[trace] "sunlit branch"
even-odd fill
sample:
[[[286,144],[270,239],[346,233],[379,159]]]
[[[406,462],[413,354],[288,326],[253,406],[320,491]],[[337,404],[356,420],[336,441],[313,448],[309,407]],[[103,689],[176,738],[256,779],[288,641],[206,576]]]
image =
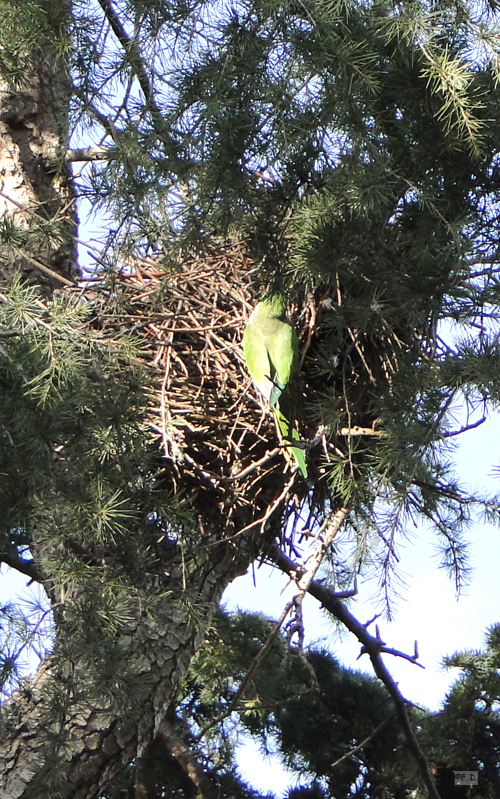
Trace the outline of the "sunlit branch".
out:
[[[71,162],[91,161],[104,160],[110,160],[116,152],[113,148],[97,146],[83,148],[71,149],[66,150],[66,161]]]
[[[215,784],[194,754],[191,748],[186,742],[177,732],[173,726],[167,719],[164,719],[160,727],[159,736],[164,742],[168,749],[178,762],[196,789],[198,794],[207,799],[219,799],[220,793]]]

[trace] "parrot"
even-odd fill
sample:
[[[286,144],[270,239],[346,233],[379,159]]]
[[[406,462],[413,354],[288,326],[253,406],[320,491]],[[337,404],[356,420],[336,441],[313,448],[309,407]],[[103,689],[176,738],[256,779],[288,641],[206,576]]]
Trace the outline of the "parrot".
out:
[[[297,366],[298,354],[298,338],[295,330],[286,317],[286,303],[282,294],[272,294],[257,304],[251,315],[243,336],[243,350],[247,367],[256,387],[272,408],[285,441],[301,441],[293,422],[291,397],[287,388]],[[307,479],[308,475],[303,448],[288,445],[303,478]]]

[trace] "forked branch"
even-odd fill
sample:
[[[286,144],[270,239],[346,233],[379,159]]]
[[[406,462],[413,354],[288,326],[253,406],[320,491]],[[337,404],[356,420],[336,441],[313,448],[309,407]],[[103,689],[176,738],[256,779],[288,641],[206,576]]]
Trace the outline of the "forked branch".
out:
[[[379,636],[373,636],[368,632],[367,627],[357,620],[346,606],[335,594],[330,588],[315,580],[309,580],[308,591],[314,597],[351,632],[355,635],[370,658],[374,670],[377,676],[383,682],[393,701],[397,718],[403,730],[410,750],[419,767],[422,778],[429,792],[430,799],[440,799],[428,761],[417,739],[408,714],[407,702],[401,693],[397,684],[381,658],[384,647]],[[305,572],[275,545],[269,553],[271,559],[278,568],[295,579],[298,572]],[[396,650],[392,650],[392,654],[399,654]]]
[[[312,552],[308,559],[309,564],[308,568],[296,569],[292,576],[298,586],[293,598],[287,603],[267,641],[254,658],[227,708],[215,719],[210,722],[198,735],[197,740],[201,738],[213,727],[219,724],[233,712],[244,693],[254,673],[269,652],[289,614],[295,609],[296,618],[300,616],[300,611],[303,599],[309,588],[327,550],[336,536],[348,512],[347,508],[342,508],[326,519],[324,524],[315,539],[315,544]]]

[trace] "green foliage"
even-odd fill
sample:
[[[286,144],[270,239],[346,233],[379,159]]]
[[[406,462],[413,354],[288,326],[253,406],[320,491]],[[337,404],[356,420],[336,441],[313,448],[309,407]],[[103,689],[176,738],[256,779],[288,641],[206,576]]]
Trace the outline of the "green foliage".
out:
[[[0,74],[2,78],[12,90],[22,88],[25,75],[24,67],[28,54],[50,52],[57,57],[64,56],[71,47],[68,31],[70,4],[65,0],[3,0],[0,4],[0,38],[2,42],[0,53]]]
[[[45,308],[33,291],[15,280],[10,295],[2,302],[0,323],[4,329],[2,411],[4,440],[2,478],[4,482],[2,496],[11,499],[2,516],[5,529],[22,524],[24,514],[37,503],[38,491],[43,492],[52,471],[67,489],[74,515],[87,516],[87,525],[97,537],[110,538],[119,534],[126,519],[132,519],[123,495],[112,487],[115,483],[125,490],[147,441],[147,428],[144,417],[146,399],[137,364],[133,362],[133,345],[128,335],[106,340],[97,330],[92,334],[89,328],[92,308],[80,300],[62,296],[55,299],[50,311]],[[87,487],[93,482],[92,493]]]
[[[220,791],[230,797],[237,788],[224,782],[234,765],[235,744],[242,730],[261,743],[262,753],[273,751],[294,774],[298,785],[290,790],[289,799],[313,799],[327,797],[342,799],[383,796],[389,799],[426,795],[393,713],[389,697],[376,679],[344,667],[328,652],[312,648],[304,654],[289,648],[283,635],[277,639],[266,660],[253,675],[244,695],[229,717],[221,718],[220,711],[227,707],[251,663],[273,630],[273,624],[258,614],[238,613],[231,615],[219,612],[201,650],[191,665],[179,711],[195,732],[211,724],[203,753],[208,762],[216,763],[221,776]],[[499,738],[498,717],[499,690],[498,663],[500,638],[499,627],[489,629],[484,651],[458,653],[446,659],[446,665],[461,670],[440,711],[433,713],[415,709],[411,711],[417,734],[431,761],[437,764],[441,781],[453,774],[453,770],[479,770],[478,796],[487,799],[497,794],[499,785]],[[160,770],[166,789],[166,797],[171,795],[167,773]]]
[[[474,791],[477,797],[487,799],[498,794],[500,787],[500,718],[499,713],[500,687],[498,671],[500,662],[500,627],[495,625],[487,631],[484,650],[456,653],[445,659],[446,668],[460,668],[460,675],[453,685],[446,698],[439,713],[427,720],[423,727],[423,740],[436,762],[448,768],[474,770],[479,772],[478,784]]]
[[[473,13],[466,3],[321,2],[310,4],[272,0],[246,0],[240,3],[156,3],[119,5],[123,20],[137,25],[133,45],[113,49],[99,33],[98,20],[81,5],[75,6],[73,75],[77,86],[75,143],[97,140],[95,132],[81,128],[86,116],[103,127],[109,158],[93,165],[76,182],[78,191],[114,221],[102,246],[109,269],[137,256],[159,252],[166,260],[182,251],[200,250],[229,233],[243,234],[259,265],[263,284],[285,289],[290,297],[327,297],[304,366],[306,389],[304,414],[316,431],[319,422],[334,438],[338,428],[358,424],[381,431],[380,437],[351,439],[327,454],[322,475],[334,495],[354,506],[353,545],[373,535],[390,542],[420,518],[431,521],[442,541],[442,561],[461,588],[466,560],[465,532],[479,510],[493,515],[497,497],[467,496],[453,472],[453,413],[461,401],[473,415],[483,402],[495,408],[499,391],[499,351],[493,328],[498,315],[497,241],[500,233],[495,205],[500,187],[497,161],[500,109],[497,82],[499,40],[495,22],[480,7]],[[108,113],[103,86],[111,97],[118,84],[124,90],[111,132],[103,122]],[[462,343],[446,333],[450,321],[463,326]],[[360,561],[372,555],[358,546]]]
[[[136,17],[141,19],[140,34],[124,55],[109,49],[99,34],[99,22],[83,6],[75,5],[75,75],[83,110],[88,102],[101,114],[102,85],[112,91],[118,76],[130,89],[114,123],[112,157],[104,167],[96,166],[88,188],[116,213],[124,239],[147,246],[149,227],[155,227],[155,243],[167,248],[199,245],[210,234],[243,229],[252,233],[256,250],[268,253],[292,207],[298,203],[316,203],[318,189],[337,187],[340,216],[352,209],[376,223],[373,212],[381,211],[384,224],[406,191],[412,190],[427,202],[438,201],[437,211],[446,225],[450,222],[435,193],[445,164],[436,169],[436,157],[479,165],[496,134],[496,98],[492,92],[490,70],[497,60],[497,40],[484,18],[470,19],[466,5],[432,7],[411,1],[394,10],[392,3],[315,3],[310,7],[288,2],[248,2],[232,5],[222,3],[170,4],[167,14],[160,4],[132,4]],[[138,86],[144,66],[150,67],[155,106],[142,102]],[[482,47],[481,62],[471,55]],[[335,255],[325,241],[328,260]]]
[[[40,301],[36,292],[15,278],[9,296],[3,296],[0,306],[1,367],[0,424],[3,445],[0,456],[0,481],[1,513],[0,552],[17,552],[28,562],[29,550],[44,545],[44,569],[52,581],[51,598],[63,595],[66,601],[57,619],[60,631],[55,654],[64,660],[85,662],[98,690],[131,702],[143,690],[129,691],[130,671],[118,633],[127,632],[137,612],[138,588],[145,587],[155,571],[157,541],[182,535],[182,529],[191,525],[189,514],[179,497],[169,501],[158,480],[158,453],[147,422],[149,392],[135,339],[126,331],[105,333],[97,322],[97,309],[77,295],[57,295],[50,307]],[[4,610],[6,635],[3,671],[7,689],[16,675],[14,652],[20,658],[29,641],[33,626],[25,612]]]
[[[262,665],[252,676],[244,695],[229,717],[221,721],[220,710],[226,708],[253,660],[273,630],[273,624],[260,615],[244,613],[229,615],[219,613],[202,649],[192,663],[181,706],[183,715],[188,717],[196,730],[212,725],[208,732],[207,755],[216,758],[222,773],[232,766],[238,729],[257,738],[264,753],[271,751],[279,756],[304,787],[311,786],[322,795],[342,799],[349,796],[368,797],[383,795],[402,799],[409,787],[418,783],[416,770],[406,749],[387,694],[376,680],[341,666],[329,652],[313,650],[305,653],[289,648],[284,637],[279,637]],[[361,743],[368,738],[365,746],[350,754]],[[357,793],[351,793],[355,784]]]
[[[76,183],[115,223],[105,242],[105,258],[112,267],[122,259],[159,251],[166,258],[183,250],[201,249],[215,237],[242,233],[260,265],[263,284],[281,286],[293,297],[328,297],[304,365],[306,389],[305,415],[316,429],[318,421],[335,437],[338,428],[358,424],[381,431],[379,438],[350,440],[327,455],[322,476],[334,494],[355,507],[354,545],[374,534],[387,543],[420,517],[431,521],[443,543],[442,563],[461,588],[466,560],[465,532],[479,509],[492,513],[498,498],[466,495],[453,472],[453,412],[462,401],[473,414],[481,403],[497,405],[500,355],[494,331],[484,321],[497,319],[499,290],[496,267],[499,230],[495,204],[500,186],[497,161],[500,109],[496,79],[499,43],[495,24],[481,8],[472,13],[466,3],[379,2],[323,2],[311,4],[246,0],[241,3],[170,3],[168,12],[157,3],[123,6],[124,19],[141,18],[133,45],[115,52],[98,34],[97,21],[77,5],[74,74],[82,119],[91,107],[93,124],[107,115],[102,86],[112,92],[117,81],[127,87],[111,131],[104,126],[110,155]],[[453,343],[441,326],[451,321],[464,325],[464,343]],[[155,97],[152,105],[143,79],[145,69]],[[372,556],[359,548],[360,561]]]
[[[419,520],[429,520],[443,544],[442,561],[460,588],[466,568],[466,531],[480,510],[498,522],[499,498],[465,493],[454,470],[455,408],[463,402],[471,420],[500,402],[500,354],[495,327],[499,313],[499,32],[487,9],[462,2],[319,0],[172,1],[116,0],[120,36],[103,24],[102,4],[0,0],[0,74],[10,92],[22,88],[30,57],[68,58],[73,84],[70,146],[104,145],[107,155],[78,172],[73,183],[79,200],[87,200],[106,230],[91,251],[111,287],[117,271],[150,256],[177,264],[179,253],[198,252],[234,233],[243,236],[257,264],[256,280],[317,311],[304,364],[304,429],[324,430],[330,446],[313,477],[325,490],[325,507],[340,500],[353,506],[345,543],[355,551],[352,566],[331,557],[329,578],[345,585],[354,572],[376,565],[384,588],[394,542]],[[101,324],[101,306],[74,295],[55,295],[50,304],[16,279],[8,296],[0,296],[0,552],[23,565],[42,542],[51,600],[65,593],[54,656],[88,666],[90,691],[130,706],[141,701],[148,684],[129,669],[120,637],[128,635],[140,589],[157,579],[161,542],[181,541],[184,579],[210,554],[196,551],[199,535],[181,495],[163,490],[161,465],[146,417],[151,398],[133,335],[120,329],[120,298],[107,310],[117,323],[112,336]],[[215,723],[271,630],[265,619],[221,616],[191,668],[179,701],[194,734],[212,724],[202,754],[208,767],[217,766],[228,797],[252,794],[234,775],[233,732],[237,726],[277,750],[303,781],[291,797],[403,797],[416,786],[416,777],[380,685],[343,668],[326,652],[290,653],[279,638],[231,717]],[[465,674],[440,715],[420,722],[430,747],[446,765],[487,764],[494,775],[484,790],[496,795],[497,634],[492,632],[487,653],[456,657]],[[19,249],[48,252],[68,233],[42,202],[26,228],[11,215],[0,221],[3,264]],[[37,638],[38,621],[7,605],[1,612],[5,628],[0,673],[6,692],[16,685],[20,657]],[[187,590],[180,601],[192,627],[206,622],[206,608]],[[62,718],[70,694],[53,685],[55,716]],[[382,726],[381,732],[335,767],[331,765]],[[179,775],[170,784],[170,796],[190,791]],[[354,424],[370,431],[361,437],[340,433]]]

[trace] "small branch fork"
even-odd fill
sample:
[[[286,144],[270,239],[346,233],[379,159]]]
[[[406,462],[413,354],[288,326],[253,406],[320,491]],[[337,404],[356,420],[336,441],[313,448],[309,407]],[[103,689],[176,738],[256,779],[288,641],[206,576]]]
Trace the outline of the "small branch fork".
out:
[[[233,712],[244,693],[252,676],[269,651],[278,636],[280,630],[291,611],[295,609],[295,618],[301,625],[301,608],[303,599],[309,588],[327,550],[337,534],[347,514],[347,508],[342,508],[326,519],[322,527],[323,533],[315,537],[316,546],[312,554],[308,559],[310,563],[308,568],[299,569],[295,568],[295,574],[290,574],[296,582],[297,590],[293,598],[287,603],[278,620],[273,631],[266,642],[252,662],[227,708],[217,718],[213,720],[198,734],[196,741],[201,738],[213,727],[219,724]],[[293,629],[292,634],[297,630]]]
[[[409,749],[418,765],[424,782],[432,799],[440,799],[428,761],[418,741],[409,718],[407,707],[408,703],[401,693],[397,684],[381,658],[382,653],[392,654],[416,662],[419,653],[416,646],[414,656],[409,656],[396,650],[387,648],[381,640],[378,630],[375,637],[366,630],[370,623],[364,624],[358,621],[334,592],[326,586],[315,580],[313,575],[292,561],[275,545],[270,550],[269,557],[279,569],[300,583],[304,581],[307,591],[313,596],[352,633],[356,636],[362,645],[362,652],[369,655],[375,673],[385,686],[393,701],[397,718],[404,732]]]
[[[308,591],[321,564],[325,555],[336,536],[347,515],[348,511],[347,507],[343,507],[327,518],[313,540],[313,551],[306,559],[303,567],[295,570],[295,574],[291,575],[296,582],[297,590],[290,604],[295,608],[295,614],[296,624],[292,626],[298,633],[299,645],[303,639],[302,608],[303,600]]]

